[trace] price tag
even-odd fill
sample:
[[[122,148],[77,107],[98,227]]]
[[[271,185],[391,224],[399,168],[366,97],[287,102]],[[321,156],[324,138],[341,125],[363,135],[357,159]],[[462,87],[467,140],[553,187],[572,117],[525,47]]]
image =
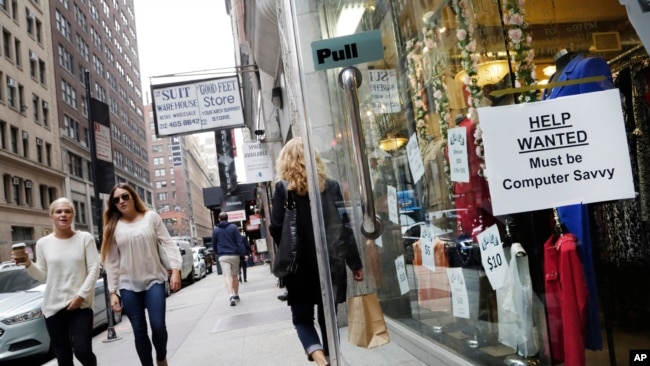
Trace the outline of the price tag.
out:
[[[462,268],[457,267],[455,268],[447,268],[447,273],[449,281],[452,298],[452,312],[453,316],[462,318],[469,319],[469,301]]]
[[[434,258],[434,249],[433,244],[434,238],[433,227],[429,224],[421,226],[420,243],[421,247],[422,263],[423,266],[433,271],[436,270]]]
[[[481,250],[481,256],[482,264],[493,289],[500,289],[504,284],[508,269],[508,264],[505,257],[498,229],[496,224],[491,226],[481,233],[476,236]]]
[[[391,186],[387,186],[387,196],[388,212],[389,220],[395,223],[399,223],[398,214],[398,207],[397,192],[395,187]]]
[[[396,270],[401,296],[409,292],[409,287],[407,274],[406,272],[404,256],[400,255],[395,261]]]

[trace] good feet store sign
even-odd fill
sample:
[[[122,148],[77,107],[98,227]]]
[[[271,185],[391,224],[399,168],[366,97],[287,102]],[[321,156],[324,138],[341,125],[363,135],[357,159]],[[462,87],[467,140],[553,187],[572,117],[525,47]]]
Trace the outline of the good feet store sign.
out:
[[[493,215],[499,215],[536,210],[580,203],[588,203],[633,198],[635,194],[634,190],[626,134],[618,89],[590,93],[534,103],[497,107],[479,108],[479,113],[485,148],[486,172],[492,201]]]

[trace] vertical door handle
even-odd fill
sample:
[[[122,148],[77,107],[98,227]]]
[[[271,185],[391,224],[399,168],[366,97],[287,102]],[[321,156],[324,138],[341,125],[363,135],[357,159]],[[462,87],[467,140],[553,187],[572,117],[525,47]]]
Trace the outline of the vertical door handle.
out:
[[[362,124],[361,120],[358,93],[358,88],[361,84],[362,79],[362,75],[359,69],[353,66],[343,68],[339,75],[339,86],[344,90],[345,98],[349,112],[348,118],[352,128],[352,142],[358,167],[358,177],[360,184],[360,192],[363,202],[363,221],[361,227],[361,231],[364,236],[370,239],[375,239],[379,237],[383,230],[383,224],[381,219],[376,215],[374,201],[371,188],[372,184],[366,153],[365,140],[362,134]]]

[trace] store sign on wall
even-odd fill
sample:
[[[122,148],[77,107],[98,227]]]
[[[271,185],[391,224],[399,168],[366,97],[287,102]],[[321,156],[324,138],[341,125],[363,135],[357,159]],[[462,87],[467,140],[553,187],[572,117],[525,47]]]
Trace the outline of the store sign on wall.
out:
[[[372,30],[374,31],[363,32],[345,36],[316,41],[311,43],[312,55],[315,71],[339,67],[350,66],[384,58],[384,53],[380,30]]]
[[[626,134],[618,89],[565,97],[547,101],[509,106],[479,108],[478,112],[482,130],[485,149],[486,171],[492,202],[493,215],[500,215],[549,208],[579,203],[588,203],[631,198],[635,197]]]

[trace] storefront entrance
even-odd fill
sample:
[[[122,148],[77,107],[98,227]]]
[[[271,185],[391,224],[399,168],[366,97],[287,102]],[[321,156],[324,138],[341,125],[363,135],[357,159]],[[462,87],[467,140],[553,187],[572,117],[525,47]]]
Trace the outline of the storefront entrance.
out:
[[[283,48],[298,53],[294,61],[285,53],[283,82],[294,111],[293,135],[301,137],[326,160],[329,175],[341,184],[346,207],[364,263],[366,280],[362,286],[348,282],[348,296],[376,291],[388,322],[397,324],[443,353],[479,365],[604,365],[627,364],[632,350],[647,349],[650,344],[650,285],[644,279],[650,275],[650,203],[645,180],[648,126],[650,122],[650,62],[624,8],[617,0],[450,1],[325,1],[310,5],[286,2]],[[489,167],[481,127],[481,109],[526,104],[614,88],[620,89],[624,125],[611,127],[626,135],[635,198],[579,205],[580,199],[532,210],[493,214]],[[599,66],[579,77],[574,90],[563,89],[571,79],[566,70],[585,58]],[[334,309],[331,298],[325,298],[330,321],[345,326],[345,308]],[[318,223],[323,212],[314,211],[313,220]],[[480,245],[494,239],[493,250]],[[315,169],[308,163],[309,173],[316,177]],[[530,188],[529,197],[539,193]]]

